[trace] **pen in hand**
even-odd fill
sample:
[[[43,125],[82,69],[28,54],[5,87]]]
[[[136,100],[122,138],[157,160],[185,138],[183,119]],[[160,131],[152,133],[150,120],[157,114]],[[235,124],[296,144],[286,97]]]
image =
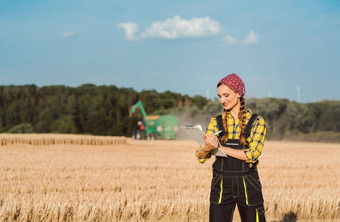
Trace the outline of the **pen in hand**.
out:
[[[215,136],[221,132],[223,131],[221,130],[219,131],[214,133],[213,135]],[[206,137],[208,136],[204,134],[205,138]]]
[[[222,132],[222,130],[219,131],[213,134],[214,135],[216,135]]]

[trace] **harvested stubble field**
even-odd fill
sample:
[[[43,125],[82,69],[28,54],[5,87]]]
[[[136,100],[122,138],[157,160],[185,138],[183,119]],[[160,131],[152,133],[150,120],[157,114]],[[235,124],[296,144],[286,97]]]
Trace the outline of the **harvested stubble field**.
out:
[[[36,142],[41,138],[51,138],[51,136],[33,135],[24,136],[32,138],[36,143],[18,142],[0,146],[0,221],[208,221],[209,194],[212,159],[202,165],[197,162],[194,156],[196,144],[190,141],[137,141],[126,138],[117,143],[80,144],[71,142],[48,144]],[[297,217],[297,221],[337,221],[340,216],[339,168],[340,144],[283,142],[267,141],[260,159],[259,170],[264,193],[267,221],[283,221],[285,216]],[[70,142],[73,136],[64,135]],[[113,136],[100,139],[113,140]]]

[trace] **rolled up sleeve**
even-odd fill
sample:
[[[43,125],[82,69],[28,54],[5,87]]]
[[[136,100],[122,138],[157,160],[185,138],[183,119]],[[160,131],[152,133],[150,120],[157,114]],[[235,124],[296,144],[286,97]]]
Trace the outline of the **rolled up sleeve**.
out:
[[[196,149],[196,155],[198,162],[203,164],[204,163],[211,157],[211,156],[210,152],[206,158],[201,158],[198,153],[198,150],[202,148],[201,145],[198,149],[197,151]]]

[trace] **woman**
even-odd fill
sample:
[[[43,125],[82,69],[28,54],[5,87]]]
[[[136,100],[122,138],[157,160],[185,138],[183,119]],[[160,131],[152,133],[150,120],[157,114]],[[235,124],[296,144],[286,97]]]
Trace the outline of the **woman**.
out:
[[[235,207],[237,205],[242,222],[252,222],[265,221],[265,219],[261,186],[257,170],[258,160],[263,148],[266,132],[266,125],[264,119],[257,115],[252,113],[250,109],[246,109],[244,100],[245,88],[243,81],[239,76],[233,73],[221,79],[217,86],[217,92],[220,102],[224,108],[224,112],[220,115],[210,121],[206,134],[203,138],[205,142],[205,146],[199,148],[196,152],[199,162],[204,163],[211,155],[211,151],[219,147],[228,157],[223,157],[217,156],[213,165],[213,177],[211,185],[209,220],[219,222],[232,221]],[[212,135],[221,130],[223,131],[216,136]]]

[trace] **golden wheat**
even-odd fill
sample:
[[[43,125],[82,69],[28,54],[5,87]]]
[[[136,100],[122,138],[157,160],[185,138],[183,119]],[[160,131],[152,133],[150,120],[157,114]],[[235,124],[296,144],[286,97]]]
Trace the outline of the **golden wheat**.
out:
[[[125,138],[125,142],[109,145],[93,146],[67,143],[47,145],[23,143],[15,143],[0,147],[0,221],[208,221],[209,195],[212,159],[202,165],[197,162],[194,156],[196,144],[190,141],[137,141]],[[275,142],[267,141],[260,159],[259,169],[264,195],[267,221],[281,221],[285,215],[290,213],[297,216],[298,221],[336,221],[340,216],[339,164],[340,144]],[[43,135],[26,135],[30,139],[40,140]],[[72,140],[72,135],[55,135],[56,137]],[[97,141],[104,138],[96,137]],[[50,138],[54,135],[44,135]],[[240,219],[236,216],[236,222]]]
[[[126,144],[126,137],[98,136],[85,135],[61,134],[0,134],[0,146],[3,146],[17,144],[40,145],[52,145],[61,144],[82,145],[109,145]]]

